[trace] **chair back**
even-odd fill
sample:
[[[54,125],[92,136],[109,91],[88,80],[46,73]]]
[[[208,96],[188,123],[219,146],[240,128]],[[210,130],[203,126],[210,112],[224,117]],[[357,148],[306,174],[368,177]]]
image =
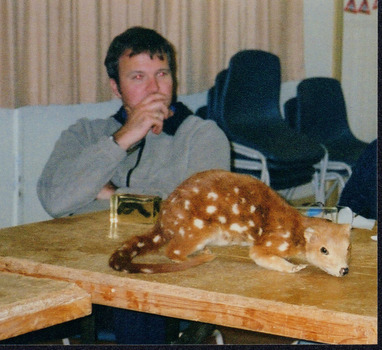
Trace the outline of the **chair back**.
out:
[[[299,126],[297,122],[297,97],[292,97],[284,103],[284,118],[288,125],[294,129],[300,131]]]
[[[225,84],[223,94],[225,97],[224,106],[229,106],[229,112],[243,114],[243,123],[247,120],[246,115],[251,114],[253,118],[270,119],[282,119],[279,103],[280,99],[281,81],[281,70],[279,58],[275,55],[271,53],[259,50],[246,50],[237,53],[231,58],[229,68],[226,74],[226,78],[227,84]]]
[[[321,77],[315,77],[303,80],[297,87],[297,123],[299,131],[304,133],[313,137],[321,142],[331,139],[336,138],[345,132],[348,132],[349,128],[345,102],[341,86],[338,80],[333,78]]]
[[[259,50],[243,50],[231,57],[228,69],[222,71],[216,76],[215,84],[209,91],[208,95],[207,118],[215,120],[232,144],[243,146],[261,153],[265,157],[270,176],[271,186],[275,189],[283,189],[293,187],[310,182],[315,171],[313,165],[319,162],[325,155],[324,149],[316,142],[312,142],[308,136],[299,133],[288,125],[283,118],[280,110],[281,70],[279,58],[274,54]],[[246,161],[245,156],[238,151],[238,147],[233,147],[233,158],[237,164],[242,161]],[[234,169],[234,171],[238,170],[242,173],[244,168]],[[251,174],[254,169],[247,167]]]
[[[218,75],[215,87],[210,91],[209,105],[212,101],[211,110],[215,112],[214,119],[226,134],[229,140],[262,152],[268,159],[270,168],[275,161],[279,170],[284,162],[289,169],[291,164],[302,167],[314,164],[322,158],[324,153],[321,147],[316,143],[312,143],[306,135],[300,134],[288,126],[283,118],[280,109],[281,71],[279,58],[274,54],[259,50],[243,50],[232,56],[227,70]]]

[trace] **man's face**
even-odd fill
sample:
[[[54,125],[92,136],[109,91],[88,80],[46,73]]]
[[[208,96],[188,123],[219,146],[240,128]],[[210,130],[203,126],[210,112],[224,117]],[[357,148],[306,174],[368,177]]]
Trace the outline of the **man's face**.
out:
[[[114,80],[111,81],[112,89],[117,96],[122,99],[123,105],[128,107],[133,108],[144,99],[151,94],[158,93],[162,94],[165,98],[167,107],[171,104],[173,89],[173,81],[172,76],[166,56],[163,60],[156,56],[151,57],[148,53],[143,53],[129,57],[129,50],[119,58],[119,74],[120,84],[118,89]]]

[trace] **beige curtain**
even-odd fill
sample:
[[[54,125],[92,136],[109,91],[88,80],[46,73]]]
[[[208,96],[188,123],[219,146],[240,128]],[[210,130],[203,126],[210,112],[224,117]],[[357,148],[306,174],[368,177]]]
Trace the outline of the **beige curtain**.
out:
[[[203,91],[213,85],[216,74],[227,66],[231,56],[241,49],[260,49],[276,53],[281,59],[283,80],[294,80],[303,78],[303,2],[299,0],[107,0],[0,0],[0,59],[0,106],[9,108],[37,104],[64,104],[103,101],[112,98],[103,62],[108,46],[112,38],[130,26],[141,25],[156,29],[171,41],[177,49],[178,62],[179,94]]]

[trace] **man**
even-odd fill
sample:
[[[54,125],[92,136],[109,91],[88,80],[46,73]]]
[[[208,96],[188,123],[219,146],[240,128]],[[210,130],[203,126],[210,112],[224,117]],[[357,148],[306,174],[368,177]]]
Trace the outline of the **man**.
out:
[[[154,194],[165,197],[181,182],[195,172],[215,168],[230,169],[230,155],[229,144],[223,132],[211,121],[206,121],[194,116],[184,105],[176,102],[176,76],[174,50],[169,42],[153,30],[138,27],[134,27],[117,36],[110,45],[105,62],[113,92],[122,100],[123,106],[117,114],[107,119],[90,121],[86,119],[82,119],[61,134],[37,184],[38,195],[44,209],[53,217],[57,217],[109,208],[108,200],[115,191],[139,194]]]
[[[111,88],[115,95],[122,100],[123,105],[117,113],[107,119],[90,121],[83,118],[62,133],[38,181],[37,192],[42,205],[51,216],[58,217],[109,208],[109,199],[115,191],[136,194],[159,195],[164,198],[179,184],[195,172],[215,168],[230,170],[230,149],[228,141],[224,134],[213,121],[207,121],[195,116],[184,105],[176,102],[176,72],[175,53],[171,44],[155,31],[140,27],[133,27],[114,38],[108,50],[105,63],[110,80]],[[119,324],[124,321],[126,313],[119,312],[116,317]],[[143,322],[136,319],[130,321],[127,330]],[[150,328],[149,322],[154,318],[148,318],[139,329]],[[140,340],[125,339],[121,335],[120,342],[134,343]],[[150,342],[145,334],[146,343]]]

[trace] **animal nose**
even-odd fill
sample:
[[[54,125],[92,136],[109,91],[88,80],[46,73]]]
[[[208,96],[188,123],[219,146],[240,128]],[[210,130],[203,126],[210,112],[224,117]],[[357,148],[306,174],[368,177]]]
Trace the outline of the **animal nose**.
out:
[[[348,267],[345,268],[341,268],[340,270],[340,274],[341,276],[345,276],[347,273],[348,275],[349,269]]]

